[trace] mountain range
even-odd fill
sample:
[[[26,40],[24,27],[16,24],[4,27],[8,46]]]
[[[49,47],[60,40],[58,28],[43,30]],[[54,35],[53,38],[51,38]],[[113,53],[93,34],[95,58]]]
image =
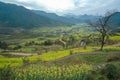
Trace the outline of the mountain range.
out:
[[[59,21],[50,18],[46,16],[39,15],[30,10],[27,9],[21,6],[16,6],[18,5],[4,3],[0,2],[0,27],[16,27],[29,28],[34,27],[49,26],[67,25],[68,23],[63,22],[58,20]]]
[[[88,20],[96,21],[99,17],[99,16],[90,15],[84,14],[86,15],[81,15],[77,16],[68,14],[63,16],[56,15],[55,13],[48,13],[43,11],[35,10],[31,10],[24,8],[26,7],[15,5],[16,4],[12,4],[0,2],[0,27],[8,27],[17,28],[15,27],[24,28],[30,28],[37,27],[52,26],[69,26],[81,23],[85,23]],[[111,20],[115,25],[120,26],[120,12],[117,12],[117,14],[113,16]]]

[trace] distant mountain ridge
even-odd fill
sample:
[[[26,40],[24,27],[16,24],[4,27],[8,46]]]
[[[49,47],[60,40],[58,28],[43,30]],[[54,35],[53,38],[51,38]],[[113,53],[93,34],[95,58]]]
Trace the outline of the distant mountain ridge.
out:
[[[18,5],[4,3],[0,2],[0,27],[18,27],[29,28],[34,27],[49,26],[54,26],[67,25],[67,23],[62,22],[58,20],[58,21],[51,19],[46,16],[44,16],[36,14],[30,10],[27,9],[21,6],[16,6]]]
[[[83,15],[75,16],[76,15],[71,15],[67,14],[69,15],[59,16],[53,13],[47,13],[43,11],[37,10],[32,10],[33,12],[40,15],[45,16],[51,19],[57,20],[61,20],[59,21],[71,24],[75,24],[88,22],[86,21],[88,20],[92,20],[93,21],[98,20],[96,19],[100,16],[86,15],[87,14]]]
[[[86,23],[88,20],[95,21],[101,16],[88,15],[86,13],[85,15],[81,15],[77,16],[68,14],[68,15],[63,16],[59,16],[53,13],[47,13],[43,11],[35,10],[30,10],[25,8],[21,6],[18,6],[14,4],[11,4],[0,2],[0,27],[8,27],[17,28],[15,27],[24,28],[32,28],[37,27],[52,26],[69,26],[81,23]],[[116,15],[112,16],[110,23],[111,22],[114,24],[112,25],[120,26],[120,12],[117,12]]]
[[[112,16],[110,20],[110,23],[113,23],[111,25],[115,26],[114,25],[117,27],[120,27],[120,12],[116,12],[115,15]]]
[[[70,25],[77,23],[76,22],[76,20],[71,19],[73,18],[68,18],[63,16],[59,16],[54,13],[47,13],[43,11],[37,10],[32,10],[33,12],[39,15],[45,16],[56,21],[58,21],[58,20],[62,22],[67,23]]]

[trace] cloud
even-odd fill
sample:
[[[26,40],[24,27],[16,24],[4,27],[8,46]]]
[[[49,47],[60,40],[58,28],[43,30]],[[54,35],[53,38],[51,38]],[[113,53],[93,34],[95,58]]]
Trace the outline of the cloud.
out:
[[[69,11],[67,12],[71,12],[71,13],[76,15],[83,14],[94,14],[97,15],[95,14],[102,15],[107,11],[110,10],[118,9],[116,10],[120,11],[120,5],[119,7],[120,1],[118,0],[105,0],[107,1],[101,0],[79,0],[83,3],[81,4],[85,3],[84,4],[83,6],[76,6],[76,9],[71,10],[73,11]],[[80,3],[77,4],[80,5]]]
[[[56,13],[60,15],[67,14],[69,13],[77,15],[84,14],[101,14],[105,13],[106,10],[116,9],[120,10],[120,5],[119,7],[120,1],[120,0],[0,0],[0,1],[4,2],[13,3],[19,5],[21,5],[25,7],[30,9],[43,10],[43,11]]]

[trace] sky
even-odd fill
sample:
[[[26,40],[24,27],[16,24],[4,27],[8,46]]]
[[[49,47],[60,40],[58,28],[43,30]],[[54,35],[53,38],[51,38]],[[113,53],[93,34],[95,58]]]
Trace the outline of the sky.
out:
[[[120,11],[120,0],[0,0],[0,1],[8,3],[11,3],[23,6],[29,9],[40,10],[50,13],[55,13],[59,15],[68,15],[66,14],[75,15],[87,14],[96,15],[102,15],[107,11],[111,10],[115,10]]]

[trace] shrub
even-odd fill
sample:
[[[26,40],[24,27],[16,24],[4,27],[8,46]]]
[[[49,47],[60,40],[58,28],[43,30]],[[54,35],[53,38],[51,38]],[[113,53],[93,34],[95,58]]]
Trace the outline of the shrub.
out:
[[[74,54],[74,53],[71,49],[70,51],[70,55]]]
[[[8,44],[5,42],[0,41],[0,47],[1,49],[5,49],[6,50],[8,48]]]
[[[15,76],[13,68],[8,65],[9,66],[5,66],[2,68],[0,68],[0,80],[16,80],[14,79],[15,77]]]
[[[22,48],[22,46],[20,45],[15,45],[17,46],[13,49],[16,50]]]
[[[30,60],[28,58],[24,57],[22,59],[23,64],[25,64],[25,65],[30,63]]]
[[[51,40],[46,40],[46,42],[45,40],[43,44],[46,45],[52,45],[53,43],[53,41]]]
[[[108,64],[105,66],[106,67],[101,70],[101,74],[105,76],[110,80],[117,80],[118,76],[119,78],[117,68],[115,65],[111,64]]]
[[[20,45],[10,45],[9,48],[11,50],[17,50],[23,47]]]
[[[29,41],[31,42],[26,42],[25,45],[26,46],[34,45],[36,43],[33,41]]]

